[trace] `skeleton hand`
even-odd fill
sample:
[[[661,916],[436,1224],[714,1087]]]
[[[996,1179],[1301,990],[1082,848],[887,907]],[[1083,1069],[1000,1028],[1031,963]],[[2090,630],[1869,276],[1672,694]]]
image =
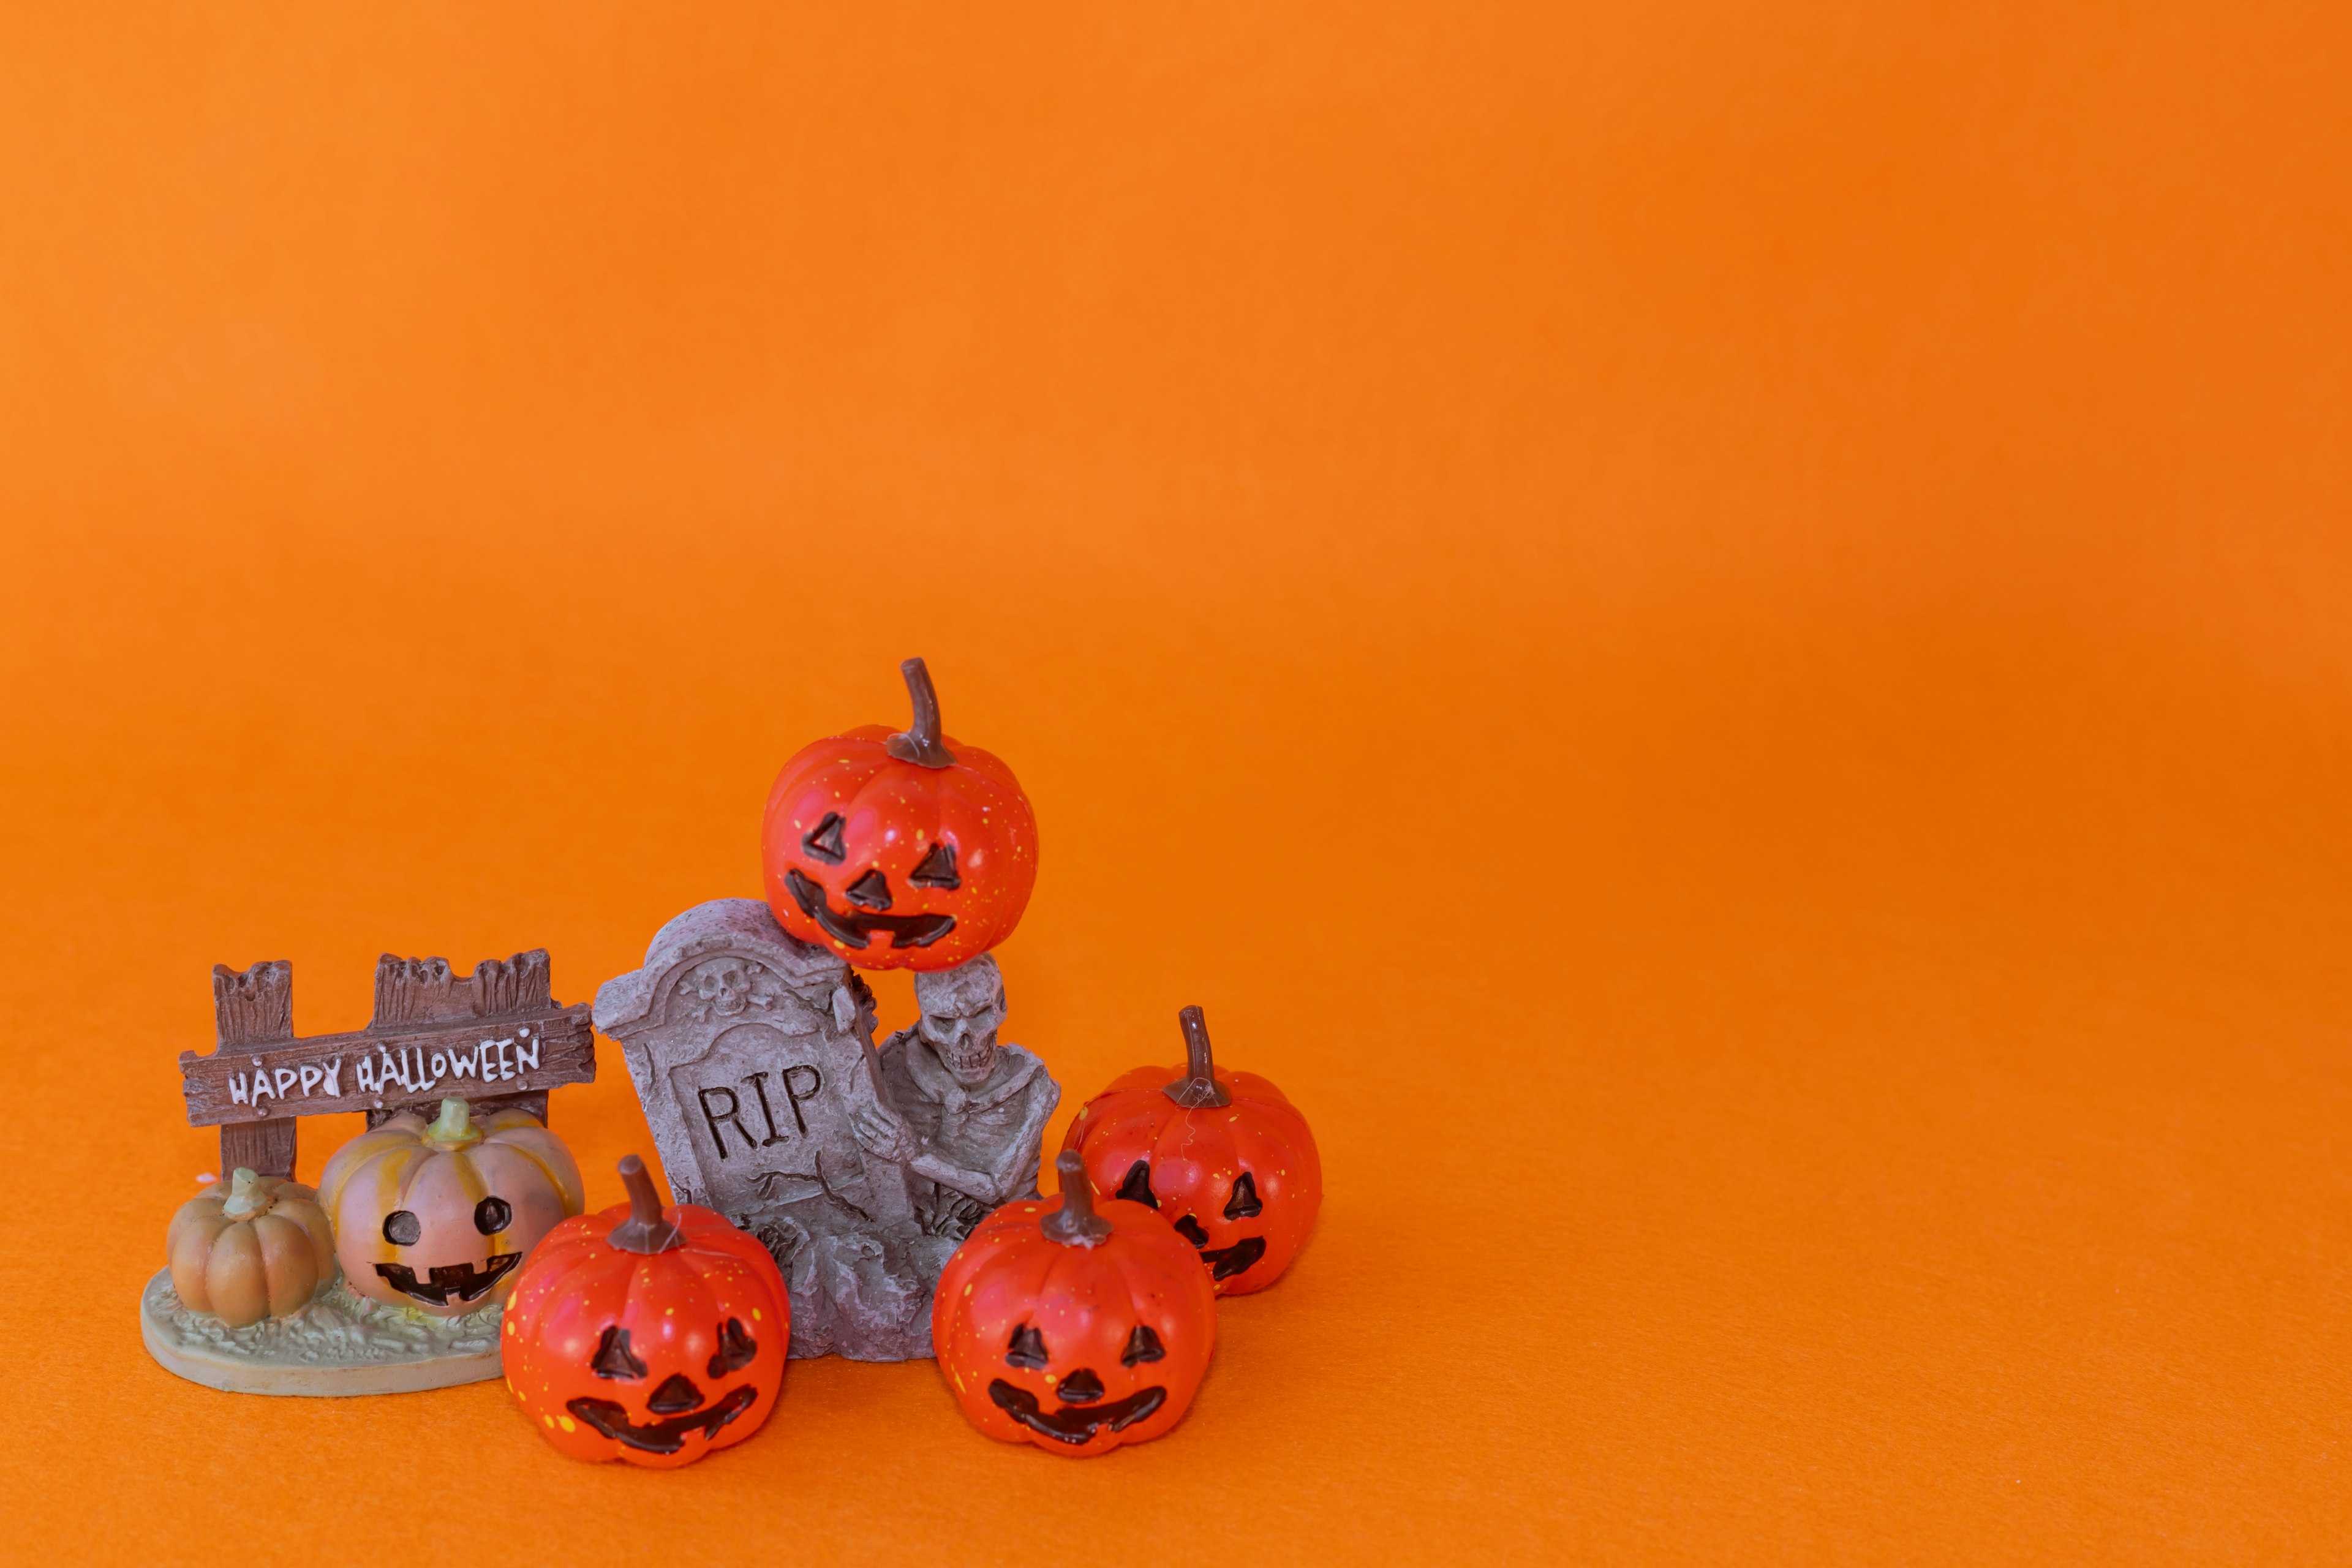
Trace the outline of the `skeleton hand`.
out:
[[[877,1103],[855,1105],[850,1114],[853,1131],[862,1147],[880,1157],[900,1164],[909,1163],[924,1151],[922,1142],[896,1113]]]

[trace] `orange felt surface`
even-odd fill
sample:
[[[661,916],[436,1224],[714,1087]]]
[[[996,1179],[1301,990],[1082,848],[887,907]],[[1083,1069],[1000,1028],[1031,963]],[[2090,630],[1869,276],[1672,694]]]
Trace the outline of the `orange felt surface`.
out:
[[[2352,1233],[2352,39],[2326,5],[1675,5],[1631,6],[17,5],[0,9],[0,985],[5,994],[0,1558],[232,1563],[913,1561],[2329,1562],[2347,1540]],[[903,716],[894,662],[918,651],[940,677],[950,725],[1012,763],[1039,808],[1043,871],[1005,963],[1013,1022],[1078,1100],[1123,1068],[1176,1056],[1175,1008],[1202,1002],[1225,1055],[1289,1089],[1320,1133],[1330,1196],[1290,1279],[1229,1305],[1200,1403],[1170,1438],[1081,1467],[972,1434],[927,1365],[800,1364],[755,1440],[674,1476],[565,1461],[486,1386],[352,1402],[257,1401],[175,1382],[141,1351],[132,1300],[215,1140],[181,1121],[174,1055],[210,1043],[209,965],[292,959],[303,1032],[359,1026],[379,951],[475,959],[548,945],[561,998],[584,999],[688,903],[756,889],[758,811],[773,768],[812,734]],[[613,1050],[600,1082],[557,1101],[599,1205],[645,1131]],[[306,1175],[350,1129],[307,1124]]]

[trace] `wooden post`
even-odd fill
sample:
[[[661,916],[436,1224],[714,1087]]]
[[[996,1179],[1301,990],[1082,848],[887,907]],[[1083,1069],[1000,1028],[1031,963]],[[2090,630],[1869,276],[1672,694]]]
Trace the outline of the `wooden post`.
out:
[[[217,1033],[216,1056],[289,1042],[293,1038],[290,1005],[290,963],[268,960],[240,973],[218,964],[213,969]],[[225,1180],[228,1172],[246,1167],[264,1175],[292,1178],[297,1152],[297,1118],[262,1117],[221,1124],[219,1137],[220,1173]]]

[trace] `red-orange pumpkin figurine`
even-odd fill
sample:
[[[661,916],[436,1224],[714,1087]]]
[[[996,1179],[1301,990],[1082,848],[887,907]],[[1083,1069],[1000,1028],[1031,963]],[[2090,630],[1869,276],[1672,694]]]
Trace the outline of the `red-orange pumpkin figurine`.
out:
[[[767,1418],[782,1387],[791,1323],[785,1283],[764,1246],[715,1212],[694,1205],[664,1208],[642,1161],[633,1154],[619,1163],[629,1203],[566,1220],[550,1232],[527,1261],[505,1312],[504,1367],[509,1390],[551,1443],[573,1458],[677,1468],[751,1436]]]
[[[1218,1074],[1201,1008],[1188,1005],[1179,1013],[1190,1057],[1185,1068],[1139,1068],[1126,1074],[1087,1103],[1067,1131],[1064,1149],[1078,1151],[1099,1188],[1155,1208],[1197,1250],[1220,1294],[1247,1294],[1273,1283],[1289,1265],[1314,1222],[1323,1194],[1319,1157],[1306,1120],[1272,1082],[1250,1072]]]
[[[1182,1417],[1208,1365],[1215,1335],[1214,1296],[1198,1262],[1165,1223],[1136,1203],[1096,1200],[1079,1157],[1066,1152],[1057,1160],[1062,1190],[1058,1199],[1007,1203],[985,1218],[946,1264],[933,1298],[935,1354],[965,1414],[984,1434],[1068,1455],[1089,1456],[1161,1436]]]
[[[1026,906],[1036,875],[1037,831],[1034,811],[1010,769],[991,753],[942,734],[937,699],[921,658],[900,666],[913,700],[914,722],[906,733],[870,724],[804,747],[783,766],[772,788],[763,820],[762,854],[768,901],[783,928],[804,942],[824,945],[857,967],[934,971],[953,967],[990,949],[1012,931]]]

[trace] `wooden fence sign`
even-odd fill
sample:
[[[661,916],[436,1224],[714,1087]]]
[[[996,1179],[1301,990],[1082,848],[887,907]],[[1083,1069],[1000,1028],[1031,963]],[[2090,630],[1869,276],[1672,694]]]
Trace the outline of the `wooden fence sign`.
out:
[[[463,978],[443,959],[380,958],[376,968],[374,1016],[361,1032],[296,1038],[291,1026],[289,963],[271,960],[239,973],[219,965],[213,970],[218,1045],[210,1056],[182,1052],[183,1089],[192,1126],[219,1125],[222,1175],[237,1167],[291,1177],[299,1116],[363,1111],[371,1127],[406,1109],[431,1117],[444,1095],[470,1100],[478,1117],[518,1106],[546,1121],[548,1090],[595,1077],[590,1005],[562,1005],[552,1001],[548,952],[535,949],[505,961],[485,960]]]

